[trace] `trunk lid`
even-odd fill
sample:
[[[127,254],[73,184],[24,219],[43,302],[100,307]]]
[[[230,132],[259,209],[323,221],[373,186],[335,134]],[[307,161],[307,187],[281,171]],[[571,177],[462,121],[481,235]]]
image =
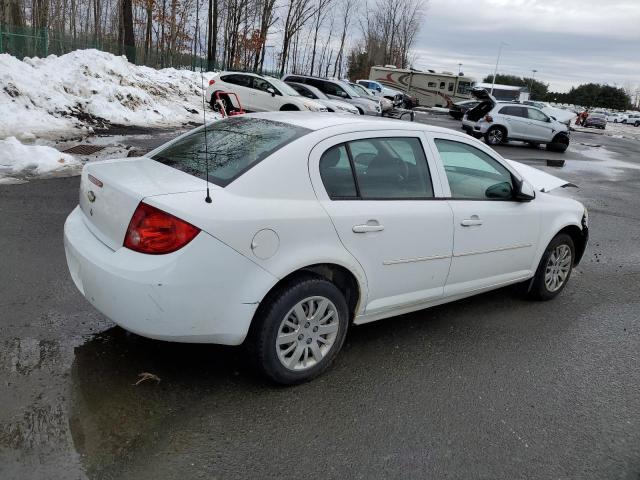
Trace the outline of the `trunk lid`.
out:
[[[79,204],[84,214],[87,226],[100,240],[113,250],[121,247],[131,218],[138,204],[146,197],[175,193],[206,190],[206,182],[198,178],[145,157],[110,160],[86,164],[82,172],[79,197]]]

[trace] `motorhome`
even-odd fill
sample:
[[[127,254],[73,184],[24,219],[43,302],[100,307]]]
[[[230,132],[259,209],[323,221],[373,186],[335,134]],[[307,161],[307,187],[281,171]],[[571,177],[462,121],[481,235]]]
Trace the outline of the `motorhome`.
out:
[[[409,95],[418,97],[420,106],[435,107],[448,107],[458,101],[471,99],[471,90],[475,83],[473,79],[463,75],[459,75],[449,72],[422,71],[413,69],[401,69],[391,65],[375,66],[371,67],[369,78],[388,87],[405,92]]]

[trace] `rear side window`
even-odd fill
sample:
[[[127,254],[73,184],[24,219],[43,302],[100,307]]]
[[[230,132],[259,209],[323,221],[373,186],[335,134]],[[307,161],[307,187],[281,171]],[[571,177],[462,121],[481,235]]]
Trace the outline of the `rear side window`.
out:
[[[440,82],[440,87],[438,87],[442,90],[446,89],[445,88],[445,82]]]
[[[504,106],[499,112],[500,114],[518,117],[525,118],[527,118],[527,110],[529,110],[524,107],[512,106]]]
[[[333,147],[323,154],[320,160],[320,172],[323,183],[328,194],[331,199],[342,199],[357,198],[357,192],[353,172],[345,144]]]
[[[365,200],[418,199],[433,198],[433,191],[431,178],[423,148],[418,138],[402,137],[376,138],[353,141],[328,150],[323,155],[320,162],[320,173],[327,192],[332,199],[357,198]]]
[[[290,124],[257,118],[236,117],[222,120],[207,125],[206,132],[201,127],[174,143],[169,145],[152,156],[154,160],[205,180],[207,160],[209,165],[209,179],[212,183],[224,187],[261,161],[294,140],[308,133],[310,130]]]
[[[286,82],[305,83],[305,79],[303,77],[293,76],[287,76],[285,79]]]
[[[226,75],[220,77],[222,81],[228,83],[245,87],[250,88],[251,86],[251,81],[252,77],[246,75],[236,74],[232,74]]]

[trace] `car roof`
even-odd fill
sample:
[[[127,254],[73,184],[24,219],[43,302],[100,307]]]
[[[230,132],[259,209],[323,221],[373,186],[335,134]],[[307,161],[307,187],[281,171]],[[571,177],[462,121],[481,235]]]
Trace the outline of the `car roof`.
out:
[[[381,117],[368,116],[348,114],[342,114],[327,112],[320,113],[316,112],[301,112],[297,111],[289,112],[280,111],[276,112],[263,112],[244,115],[247,117],[254,118],[259,118],[291,124],[316,131],[327,128],[338,126],[350,125],[362,127],[369,127],[376,130],[383,129],[393,129],[422,130],[430,132],[443,133],[461,133],[447,128],[433,126],[415,122],[402,121]]]

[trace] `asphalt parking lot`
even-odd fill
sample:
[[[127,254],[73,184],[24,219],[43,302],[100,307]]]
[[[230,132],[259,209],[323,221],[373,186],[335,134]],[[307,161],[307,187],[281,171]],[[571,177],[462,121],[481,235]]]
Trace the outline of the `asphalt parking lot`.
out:
[[[294,388],[277,388],[266,384],[246,367],[241,349],[151,341],[125,332],[93,309],[76,290],[67,272],[62,242],[63,221],[77,203],[78,177],[58,178],[0,187],[0,479],[57,479],[269,478],[634,479],[640,476],[640,141],[579,132],[573,134],[571,149],[564,155],[512,144],[497,148],[504,156],[542,168],[580,186],[561,192],[583,201],[590,211],[590,246],[564,293],[553,302],[527,302],[515,288],[507,288],[455,303],[351,329],[344,348],[335,365],[317,381]],[[421,115],[417,120],[459,129],[459,123],[447,118]],[[133,147],[148,148],[170,134],[131,139]],[[545,167],[547,158],[566,159],[563,168]],[[143,371],[160,377],[134,385]]]

